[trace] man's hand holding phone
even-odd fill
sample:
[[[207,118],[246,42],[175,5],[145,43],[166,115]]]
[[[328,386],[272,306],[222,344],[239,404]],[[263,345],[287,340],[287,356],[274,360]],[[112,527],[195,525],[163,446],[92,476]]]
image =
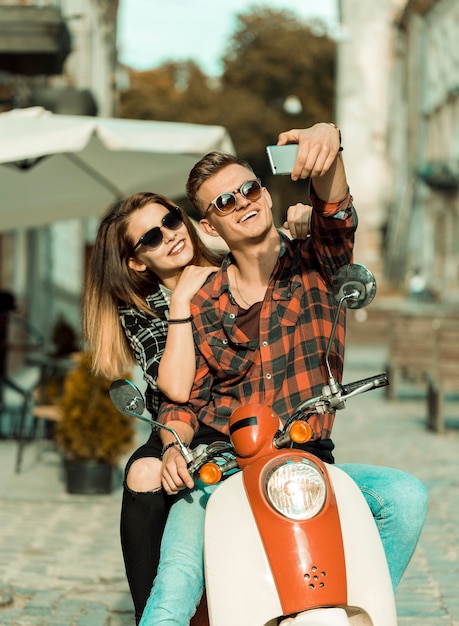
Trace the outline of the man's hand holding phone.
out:
[[[331,123],[319,123],[307,129],[294,129],[284,132],[279,135],[277,146],[268,146],[267,150],[271,165],[274,174],[290,174],[293,180],[320,177],[327,173],[335,162],[337,155],[341,150],[339,129]]]

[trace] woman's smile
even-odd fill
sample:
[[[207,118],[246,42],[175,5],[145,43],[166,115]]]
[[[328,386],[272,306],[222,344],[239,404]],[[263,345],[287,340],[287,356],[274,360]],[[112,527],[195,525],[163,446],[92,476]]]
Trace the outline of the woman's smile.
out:
[[[186,245],[186,243],[185,239],[181,239],[174,245],[168,254],[168,255],[173,256],[180,254],[184,249]]]

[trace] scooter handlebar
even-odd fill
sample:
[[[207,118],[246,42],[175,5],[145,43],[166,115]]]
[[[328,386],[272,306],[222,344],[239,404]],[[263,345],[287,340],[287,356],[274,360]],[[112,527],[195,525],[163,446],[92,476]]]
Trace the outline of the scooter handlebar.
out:
[[[389,381],[386,373],[382,373],[377,375],[349,383],[341,385],[344,397],[348,398],[351,394],[354,395],[359,395],[354,392],[362,393],[374,389],[382,387],[389,385]]]
[[[348,399],[374,389],[389,385],[389,381],[386,373],[382,373],[377,375],[349,383],[345,384],[338,384],[338,393],[332,393],[329,385],[324,387],[322,395],[304,401],[297,406],[291,417],[285,424],[286,430],[290,424],[299,419],[304,419],[305,413],[310,412],[324,413],[334,411],[345,408],[345,403]]]

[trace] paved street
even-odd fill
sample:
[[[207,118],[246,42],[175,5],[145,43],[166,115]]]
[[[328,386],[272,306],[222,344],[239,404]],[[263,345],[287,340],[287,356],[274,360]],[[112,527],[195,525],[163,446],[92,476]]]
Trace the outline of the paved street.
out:
[[[447,403],[446,421],[448,429],[445,435],[436,435],[425,428],[426,404],[422,386],[402,385],[399,400],[388,403],[384,397],[384,390],[374,391],[363,395],[348,403],[348,408],[337,416],[333,436],[336,446],[336,462],[356,461],[390,466],[412,473],[423,481],[429,492],[429,508],[426,522],[418,547],[399,588],[396,600],[400,626],[459,626],[459,490],[459,397]],[[344,381],[384,370],[385,350],[378,347],[363,350],[349,346]]]
[[[0,447],[0,625],[24,626],[133,626],[131,603],[124,574],[118,536],[120,489],[107,496],[81,496],[67,494],[60,478],[59,456],[51,447],[45,447],[41,461],[36,458],[37,444],[27,445],[22,473],[13,473],[17,442],[2,440]],[[404,384],[399,400],[388,403],[382,390],[364,395],[350,402],[347,410],[338,413],[334,434],[337,462],[358,461],[393,466],[416,474],[427,486],[430,498],[429,514],[420,543],[399,590],[397,604],[400,626],[459,626],[459,400],[447,403],[447,435],[439,436],[425,430],[426,407],[421,388]],[[365,348],[350,345],[348,349],[345,382],[384,370],[384,346]]]

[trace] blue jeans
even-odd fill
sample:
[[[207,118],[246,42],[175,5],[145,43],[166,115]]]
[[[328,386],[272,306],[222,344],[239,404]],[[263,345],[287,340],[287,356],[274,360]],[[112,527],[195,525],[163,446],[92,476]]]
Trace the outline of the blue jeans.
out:
[[[198,479],[193,490],[186,493],[171,506],[162,539],[159,565],[152,589],[138,626],[188,626],[202,596],[204,588],[204,567],[203,556],[205,507],[212,492],[219,485],[205,485]]]
[[[428,500],[426,488],[417,478],[402,471],[386,467],[358,464],[337,464],[337,466],[348,474],[360,488],[374,517],[386,555],[394,593],[396,593],[400,581],[411,559],[419,539],[426,517]]]
[[[139,626],[188,626],[202,595],[204,587],[203,558],[204,521],[205,507],[215,486],[205,486],[198,481],[194,489],[171,506],[162,541],[160,561],[157,574]],[[394,591],[395,591],[416,547],[424,523],[427,510],[427,492],[422,483],[415,477],[395,469],[359,464],[336,464],[357,483],[369,505],[378,528],[387,558]]]

